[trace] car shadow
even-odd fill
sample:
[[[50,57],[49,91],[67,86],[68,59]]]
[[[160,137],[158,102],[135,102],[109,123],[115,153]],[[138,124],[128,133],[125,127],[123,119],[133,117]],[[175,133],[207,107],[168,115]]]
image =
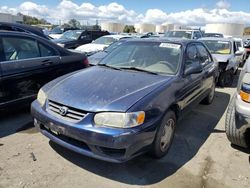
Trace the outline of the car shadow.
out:
[[[230,100],[230,95],[222,92],[216,92],[216,96],[213,104],[207,106],[205,105],[200,105],[188,114],[181,120],[178,123],[174,140],[168,154],[161,159],[155,159],[147,154],[138,157],[125,163],[119,164],[115,164],[86,157],[71,151],[50,141],[49,144],[59,155],[76,165],[95,174],[123,183],[133,185],[151,185],[161,181],[174,173],[193,158],[212,133],[220,133],[224,134],[225,130],[214,129],[223,115],[227,107]]]
[[[29,130],[33,127],[33,124],[32,119],[30,115],[30,107],[25,107],[22,107],[14,109],[10,109],[5,111],[1,111],[0,116],[0,138],[2,138],[8,136],[17,132]]]

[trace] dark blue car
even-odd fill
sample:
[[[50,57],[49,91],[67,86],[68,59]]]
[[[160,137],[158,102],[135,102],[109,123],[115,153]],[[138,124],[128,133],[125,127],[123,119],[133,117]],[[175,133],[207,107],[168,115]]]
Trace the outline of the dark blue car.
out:
[[[218,68],[206,47],[200,41],[185,40],[175,41],[163,39],[138,39],[125,42],[110,53],[97,65],[80,71],[63,76],[45,85],[39,92],[37,100],[32,103],[32,111],[35,125],[42,133],[53,141],[73,151],[95,158],[112,162],[124,162],[149,150],[157,158],[164,156],[167,152],[173,139],[177,120],[189,109],[201,102],[208,104],[212,103],[215,91],[215,84]]]

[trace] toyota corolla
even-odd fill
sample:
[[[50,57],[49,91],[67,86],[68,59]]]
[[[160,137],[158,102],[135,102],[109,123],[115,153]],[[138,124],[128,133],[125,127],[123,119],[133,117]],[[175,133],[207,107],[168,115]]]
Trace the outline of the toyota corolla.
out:
[[[218,67],[206,47],[200,41],[184,40],[176,41],[164,39],[136,39],[124,43],[107,55],[99,64],[80,71],[63,76],[47,84],[40,90],[36,101],[32,103],[31,109],[35,126],[48,138],[62,146],[84,155],[111,162],[123,162],[149,151],[157,158],[163,157],[168,151],[174,136],[177,119],[200,102],[207,104],[212,103],[215,91],[215,81],[218,74]]]

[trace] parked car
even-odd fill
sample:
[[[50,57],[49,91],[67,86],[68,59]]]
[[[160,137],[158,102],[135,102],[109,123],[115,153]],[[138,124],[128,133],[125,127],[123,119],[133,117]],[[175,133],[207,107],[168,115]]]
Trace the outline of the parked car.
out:
[[[206,104],[212,103],[215,91],[215,83],[218,67],[204,44],[198,41],[184,40],[176,41],[153,39],[138,39],[127,41],[112,51],[96,66],[92,66],[73,75],[63,76],[47,84],[40,90],[36,101],[32,103],[31,110],[35,125],[42,133],[53,141],[73,151],[92,157],[112,162],[123,162],[150,150],[155,157],[163,157],[167,152],[173,140],[177,119],[202,100]]]
[[[85,55],[89,56],[95,54],[97,52],[103,51],[106,48],[113,43],[121,39],[130,38],[132,37],[128,35],[105,35],[107,36],[103,36],[95,40],[91,43],[82,45],[74,49],[80,52],[85,53]]]
[[[233,96],[228,108],[227,112],[225,125],[226,133],[227,137],[231,143],[245,148],[249,146],[250,146],[248,142],[250,141],[250,60],[248,60],[242,70],[239,79],[238,84],[237,91],[234,96]]]
[[[224,35],[220,33],[204,33],[203,35],[203,39],[205,37],[213,37],[224,38]]]
[[[176,38],[191,39],[198,39],[202,37],[202,32],[199,30],[172,30],[174,31],[170,31],[166,32],[164,37],[171,38]]]
[[[244,45],[244,47],[246,51],[246,59],[248,59],[250,54],[250,40],[247,40]]]
[[[71,52],[62,48],[50,41],[43,38],[25,33],[15,32],[7,32],[1,31],[0,34],[0,108],[3,109],[12,105],[16,105],[20,103],[24,104],[25,103],[30,102],[35,99],[38,91],[44,84],[60,76],[86,67],[88,62],[85,55]]]
[[[15,23],[4,22],[0,22],[0,30],[3,31],[10,31],[23,32],[39,36],[40,37],[44,38],[48,40],[52,39],[51,38],[44,34],[43,30],[37,27],[31,26],[25,24]]]
[[[218,82],[220,86],[224,87],[227,86],[231,86],[233,82],[234,75],[237,71],[241,61],[242,52],[238,49],[237,45],[235,40],[231,38],[211,38],[207,37],[209,38],[201,38],[200,41],[205,42],[203,43],[207,46],[211,53],[219,63],[219,72],[220,74]]]
[[[242,68],[246,60],[247,56],[247,52],[245,48],[244,47],[244,43],[242,39],[240,38],[233,38],[236,43],[236,45],[238,49],[242,54],[240,57],[240,65]]]
[[[74,49],[81,45],[90,43],[100,37],[105,35],[109,35],[110,34],[106,31],[92,30],[71,30],[64,32],[62,36],[58,39],[56,39],[53,41],[59,45],[59,46],[70,49]]]
[[[58,38],[62,37],[63,33],[69,30],[79,30],[79,28],[66,28],[56,27],[54,28],[50,31],[49,31],[48,35],[53,39],[60,39]]]
[[[123,39],[118,40],[120,41],[115,42],[102,51],[96,53],[92,55],[88,56],[89,64],[92,65],[96,65],[113,50],[117,48],[117,47],[125,42],[130,39],[133,39],[131,38],[127,38]]]

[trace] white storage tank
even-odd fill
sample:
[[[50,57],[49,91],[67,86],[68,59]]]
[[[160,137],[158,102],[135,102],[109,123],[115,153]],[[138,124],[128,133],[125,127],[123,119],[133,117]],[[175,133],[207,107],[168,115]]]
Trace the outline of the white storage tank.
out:
[[[121,23],[117,23],[105,22],[107,23],[102,23],[101,26],[102,30],[105,30],[111,32],[116,32],[120,33],[123,32],[125,25]]]
[[[160,33],[166,33],[164,32],[168,31],[168,27],[164,25],[156,25],[156,27],[155,32]]]
[[[213,24],[206,24],[205,31],[205,33],[221,33],[225,36],[240,37],[242,37],[244,32],[245,25],[240,23],[215,23]]]
[[[140,33],[155,32],[156,28],[157,27],[153,24],[148,24],[145,23],[141,24],[136,24],[134,25],[135,29],[136,32],[139,33]]]

